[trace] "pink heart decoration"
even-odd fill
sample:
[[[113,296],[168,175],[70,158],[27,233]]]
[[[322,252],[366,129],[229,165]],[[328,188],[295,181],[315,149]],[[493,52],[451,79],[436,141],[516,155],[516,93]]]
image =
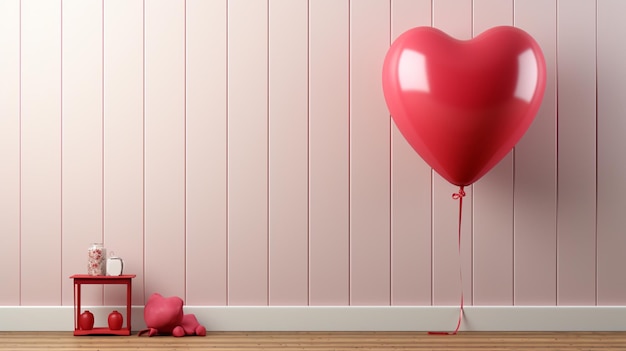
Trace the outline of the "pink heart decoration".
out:
[[[489,29],[474,39],[466,41],[457,40],[437,29],[429,27],[419,27],[409,30],[396,39],[387,52],[383,68],[383,89],[386,102],[393,119],[400,131],[411,146],[431,167],[452,184],[464,186],[474,183],[498,163],[518,142],[530,126],[541,104],[546,84],[545,59],[539,46],[529,34],[515,27],[502,26]]]
[[[148,300],[144,309],[144,318],[146,325],[150,328],[158,329],[160,332],[171,333],[174,328],[179,325],[183,319],[183,301],[178,297],[174,296],[166,298],[157,293],[153,293]]]

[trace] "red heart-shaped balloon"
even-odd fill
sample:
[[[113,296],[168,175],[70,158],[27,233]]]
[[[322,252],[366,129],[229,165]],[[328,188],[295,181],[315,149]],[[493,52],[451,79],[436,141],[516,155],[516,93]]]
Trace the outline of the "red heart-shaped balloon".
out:
[[[524,134],[532,122],[541,104],[546,82],[545,60],[538,44],[529,34],[515,27],[503,26],[489,29],[474,39],[466,41],[457,40],[437,29],[429,27],[417,27],[405,32],[394,41],[386,55],[383,68],[383,89],[386,102],[393,119],[402,134],[412,147],[431,167],[452,184],[463,186],[474,183],[492,168],[511,150]]]

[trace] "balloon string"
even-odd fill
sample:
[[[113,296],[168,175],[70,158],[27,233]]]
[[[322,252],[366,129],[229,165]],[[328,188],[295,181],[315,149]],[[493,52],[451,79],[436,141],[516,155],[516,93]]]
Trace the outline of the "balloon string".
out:
[[[466,194],[463,186],[460,186],[459,193],[452,193],[452,198],[459,201],[458,231],[458,243],[459,265],[459,274],[461,286],[460,307],[459,315],[456,327],[454,331],[450,332],[428,332],[428,334],[433,335],[456,335],[460,328],[463,317],[464,307],[463,280],[462,274],[461,257],[461,234],[462,212],[462,208],[463,198]]]

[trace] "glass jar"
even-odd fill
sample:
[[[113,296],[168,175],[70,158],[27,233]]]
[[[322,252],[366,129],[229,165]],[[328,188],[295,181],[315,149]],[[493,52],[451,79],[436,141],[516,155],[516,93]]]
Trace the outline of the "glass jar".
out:
[[[105,275],[106,273],[105,267],[106,259],[106,250],[102,243],[92,243],[88,250],[88,265],[87,267],[88,275],[95,276]]]

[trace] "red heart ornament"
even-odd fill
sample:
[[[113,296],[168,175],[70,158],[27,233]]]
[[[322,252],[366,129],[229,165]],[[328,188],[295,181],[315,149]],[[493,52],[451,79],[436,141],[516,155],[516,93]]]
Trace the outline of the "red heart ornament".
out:
[[[464,186],[474,183],[498,163],[519,141],[531,124],[541,104],[546,84],[546,73],[545,60],[540,47],[530,35],[520,29],[508,25],[489,29],[472,40],[464,41],[454,39],[438,29],[427,27],[417,27],[405,32],[394,41],[387,53],[383,67],[383,91],[388,108],[397,127],[414,150],[438,173],[452,184]]]

